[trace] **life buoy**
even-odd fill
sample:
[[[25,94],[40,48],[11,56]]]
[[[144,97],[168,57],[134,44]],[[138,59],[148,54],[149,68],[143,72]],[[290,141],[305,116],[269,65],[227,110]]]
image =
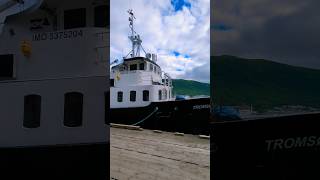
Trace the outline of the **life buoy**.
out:
[[[120,80],[120,72],[117,72],[116,75],[117,82],[118,81]]]
[[[22,41],[21,46],[21,52],[22,52],[24,56],[29,57],[30,57],[32,51],[31,44],[27,41],[23,40],[25,41]]]

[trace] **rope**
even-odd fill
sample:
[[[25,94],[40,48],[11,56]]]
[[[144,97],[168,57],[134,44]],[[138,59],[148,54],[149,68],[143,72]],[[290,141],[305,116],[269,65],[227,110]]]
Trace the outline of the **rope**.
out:
[[[152,112],[146,117],[140,121],[139,121],[136,123],[132,124],[132,126],[135,126],[143,122],[149,118],[156,112],[158,111],[158,107],[155,107],[154,111]]]

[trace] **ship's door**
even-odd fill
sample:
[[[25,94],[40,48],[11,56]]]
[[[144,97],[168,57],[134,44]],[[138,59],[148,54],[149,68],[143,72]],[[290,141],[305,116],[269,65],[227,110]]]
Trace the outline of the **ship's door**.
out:
[[[12,54],[8,54],[4,55],[0,55],[0,80],[7,79],[15,78],[14,77],[14,55]]]

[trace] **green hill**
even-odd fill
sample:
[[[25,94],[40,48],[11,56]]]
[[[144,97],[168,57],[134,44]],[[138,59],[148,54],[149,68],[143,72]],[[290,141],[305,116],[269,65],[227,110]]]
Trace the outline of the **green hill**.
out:
[[[188,80],[178,79],[174,79],[173,81],[173,85],[174,89],[173,90],[175,95],[187,95],[192,96],[205,95],[209,96],[210,94],[210,85],[206,83],[197,82],[197,81]]]
[[[319,107],[320,103],[320,70],[317,70],[292,66],[261,59],[245,59],[232,56],[213,56],[211,59],[211,82],[214,88],[212,93],[214,101],[219,104],[232,105],[249,105],[251,104],[256,107],[271,107],[285,105],[299,105],[315,107]]]

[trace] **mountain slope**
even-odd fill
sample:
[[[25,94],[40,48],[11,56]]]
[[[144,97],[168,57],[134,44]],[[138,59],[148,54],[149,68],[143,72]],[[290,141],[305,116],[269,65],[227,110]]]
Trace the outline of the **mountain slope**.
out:
[[[210,85],[206,83],[197,82],[197,81],[188,80],[178,79],[174,79],[173,82],[173,87],[174,94],[179,95],[187,95],[192,96],[205,95],[209,96],[210,94]]]
[[[214,88],[213,93],[214,102],[219,104],[238,105],[247,105],[251,104],[255,106],[259,106],[266,107],[284,105],[301,105],[318,107],[320,104],[320,70],[317,70],[292,66],[261,59],[246,59],[230,56],[213,56],[211,59],[211,82]]]

